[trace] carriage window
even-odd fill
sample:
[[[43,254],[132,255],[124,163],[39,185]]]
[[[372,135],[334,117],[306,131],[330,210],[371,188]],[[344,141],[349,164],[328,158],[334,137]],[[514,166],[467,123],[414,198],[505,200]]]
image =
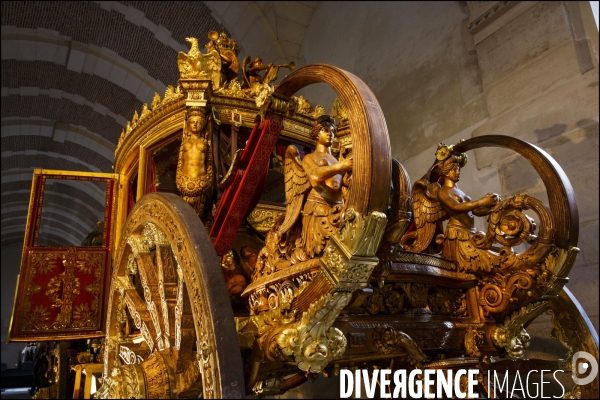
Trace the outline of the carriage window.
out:
[[[46,179],[43,191],[41,213],[38,217],[39,223],[36,234],[36,246],[103,246],[105,209],[107,186],[107,181],[98,181],[62,179]]]
[[[179,194],[176,184],[176,174],[179,151],[181,143],[181,135],[181,131],[148,150],[148,174],[146,180],[147,185],[146,192],[165,192]]]
[[[128,191],[127,198],[127,215],[133,206],[137,201],[137,197],[138,175],[138,164],[136,163],[130,176],[128,182],[127,193]]]

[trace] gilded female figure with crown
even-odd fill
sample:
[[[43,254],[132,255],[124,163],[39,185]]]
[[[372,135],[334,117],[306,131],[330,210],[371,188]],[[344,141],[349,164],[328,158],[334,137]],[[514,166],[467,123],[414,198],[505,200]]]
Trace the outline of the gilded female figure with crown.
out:
[[[402,244],[407,251],[414,252],[427,252],[431,245],[436,232],[439,232],[442,220],[449,219],[444,234],[437,235],[436,243],[441,245],[441,256],[445,259],[458,262],[460,269],[491,271],[493,265],[498,264],[497,255],[486,249],[482,249],[473,241],[475,236],[486,236],[475,229],[474,216],[485,216],[490,214],[493,208],[500,200],[500,196],[494,193],[490,193],[479,199],[473,200],[457,186],[460,176],[460,170],[466,164],[467,158],[465,154],[453,152],[453,146],[439,144],[436,153],[436,161],[423,178],[416,182],[413,187],[413,210],[416,230],[405,235],[402,239]],[[430,174],[443,176],[443,183],[430,182]]]
[[[474,216],[485,216],[491,213],[491,209],[500,201],[500,196],[494,193],[489,193],[485,196],[477,200],[473,200],[456,185],[460,177],[460,169],[466,162],[466,156],[456,158],[451,156],[440,162],[438,167],[440,172],[445,178],[438,192],[437,197],[445,213],[449,220],[445,231],[441,254],[442,258],[458,262],[462,265],[471,265],[473,270],[482,269],[489,272],[492,267],[489,261],[490,254],[478,251],[470,240],[476,232],[474,221]],[[461,166],[461,159],[465,160]]]
[[[210,158],[210,144],[208,140],[207,127],[207,109],[200,107],[192,107],[188,109],[184,126],[184,131],[182,141],[180,148],[176,176],[176,184],[185,201],[192,206],[203,221],[206,223],[207,213],[210,209],[210,201],[212,192],[213,170]]]

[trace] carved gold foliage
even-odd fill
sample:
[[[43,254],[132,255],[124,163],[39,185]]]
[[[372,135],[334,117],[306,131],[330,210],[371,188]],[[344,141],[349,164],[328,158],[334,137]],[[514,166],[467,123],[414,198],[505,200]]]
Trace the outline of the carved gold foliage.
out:
[[[158,107],[161,101],[161,98],[159,94],[155,92],[151,105],[152,112],[153,111],[155,111]]]
[[[304,115],[309,115],[313,112],[312,105],[301,95],[297,97],[295,96],[291,97],[296,101],[296,113]],[[333,117],[336,118],[336,116],[332,114]]]
[[[137,259],[139,253],[146,254],[150,252],[148,244],[144,236],[140,235],[132,235],[127,238],[127,242],[130,246],[133,254]]]
[[[325,114],[325,110],[323,106],[319,104],[317,104],[314,108],[314,109],[310,115],[311,117],[316,119],[317,118],[320,116]]]
[[[475,357],[481,356],[481,352],[478,348],[484,344],[484,332],[480,331],[476,328],[472,326],[469,326],[466,332],[464,341],[465,349],[468,355]]]
[[[160,105],[161,106],[183,97],[184,96],[180,89],[178,85],[175,89],[173,86],[169,85],[166,88],[164,97]]]
[[[153,247],[157,245],[169,245],[168,240],[165,235],[161,230],[157,228],[155,224],[148,222],[142,232],[146,246],[149,248]]]
[[[343,272],[345,265],[345,261],[347,261],[344,256],[341,252],[337,250],[336,246],[330,242],[325,249],[323,254],[321,258],[321,262],[330,270],[330,272],[336,276],[339,276]]]
[[[240,82],[235,80],[231,81],[224,86],[217,90],[216,93],[220,95],[239,98],[250,98],[250,97],[247,91],[242,90]]]
[[[31,311],[25,311],[25,321],[24,325],[23,330],[45,330],[49,329],[49,325],[50,313],[47,308],[40,304],[36,304]]]
[[[96,319],[96,312],[90,308],[88,303],[81,303],[83,304],[76,305],[73,310],[73,327],[78,328],[92,327],[97,324]]]
[[[510,316],[506,318],[503,324],[496,327],[492,337],[495,345],[506,350],[508,355],[512,358],[522,358],[530,343],[530,336],[526,331],[524,327],[526,323],[539,315],[547,309],[549,305],[547,301],[539,301],[541,302],[531,303],[515,312]]]
[[[140,118],[140,120],[144,118],[152,112],[150,110],[147,103],[144,103],[142,107]]]
[[[61,274],[54,277],[48,282],[47,287],[45,294],[49,297],[52,302],[52,307],[60,307],[63,303],[63,299],[60,295],[63,288],[63,284],[66,279],[65,272],[61,273]],[[71,289],[70,293],[72,299],[80,293],[80,283],[79,278],[75,277],[71,283]]]
[[[113,368],[110,372],[110,376],[105,376],[101,387],[96,394],[96,398],[101,398],[105,399],[110,398],[146,398],[146,392],[144,382],[144,376],[140,364],[127,364],[122,366]]]
[[[138,270],[137,263],[137,262],[133,254],[129,254],[127,263],[126,270],[129,275],[136,275]]]
[[[53,253],[33,253],[31,256],[31,266],[37,270],[40,274],[44,275],[49,273],[53,271],[57,264],[57,260],[60,259],[60,255]]]
[[[101,268],[104,262],[104,254],[98,253],[78,253],[77,255],[76,268],[78,272],[88,274],[92,273],[96,269]]]
[[[269,231],[274,225],[277,218],[286,210],[282,208],[275,208],[267,207],[259,205],[248,215],[247,220],[254,229],[261,233],[265,233]]]
[[[296,363],[301,370],[309,372],[320,372],[333,359],[342,355],[346,349],[347,341],[343,333],[332,325],[339,313],[352,297],[350,293],[340,292],[324,296],[310,305],[309,310],[304,312],[300,320],[283,331],[277,338],[277,344],[282,354],[289,357],[293,356]]]
[[[362,282],[366,282],[371,274],[375,266],[375,263],[349,263],[348,267],[345,273],[342,277],[344,282],[352,282],[357,283]]]
[[[417,344],[410,336],[403,332],[396,329],[390,325],[384,324],[385,325],[376,327],[373,331],[373,343],[378,352],[382,354],[387,354],[396,353],[403,350],[407,352],[408,356],[408,361],[414,366],[421,366],[424,361],[427,360],[427,356],[422,352]]]

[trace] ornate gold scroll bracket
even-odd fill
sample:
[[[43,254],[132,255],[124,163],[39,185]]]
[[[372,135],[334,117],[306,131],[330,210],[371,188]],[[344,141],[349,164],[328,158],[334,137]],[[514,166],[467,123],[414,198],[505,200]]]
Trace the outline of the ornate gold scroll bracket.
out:
[[[300,369],[312,373],[319,373],[332,360],[341,356],[345,352],[347,340],[340,330],[332,326],[340,312],[349,303],[353,290],[365,287],[378,260],[375,254],[384,231],[387,219],[384,213],[372,211],[366,218],[351,209],[347,209],[343,225],[338,234],[332,236],[319,262],[323,276],[333,284],[334,292],[320,296],[315,300],[311,299],[310,305],[297,322],[291,324],[285,329],[266,334],[267,339],[262,343],[267,352],[274,347],[272,342],[276,342],[278,351],[284,358],[292,356]]]
[[[365,218],[350,208],[345,211],[344,222],[339,234],[332,236],[330,241],[320,260],[320,265],[326,276],[333,284],[338,291],[350,291],[361,289],[366,286],[373,271],[379,261],[375,254],[385,229],[387,218],[382,212],[372,212]]]
[[[347,341],[343,333],[338,329],[332,326],[339,313],[346,305],[350,299],[352,293],[334,293],[323,297],[311,305],[308,311],[304,312],[300,320],[283,331],[277,338],[277,344],[283,356],[293,356],[299,368],[304,371],[319,373],[333,359],[342,355],[346,349]]]
[[[520,309],[505,319],[504,323],[496,328],[493,333],[492,338],[494,344],[498,347],[506,349],[508,355],[512,358],[520,358],[524,356],[525,350],[529,347],[530,341],[530,336],[526,331],[524,327],[525,324],[545,311],[550,306],[546,300],[540,302],[532,303]]]

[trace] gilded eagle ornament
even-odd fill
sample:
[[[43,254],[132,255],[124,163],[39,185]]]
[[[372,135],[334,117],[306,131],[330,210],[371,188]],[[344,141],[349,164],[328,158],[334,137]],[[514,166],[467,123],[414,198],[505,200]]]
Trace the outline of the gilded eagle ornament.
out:
[[[220,87],[221,58],[214,46],[207,46],[208,53],[204,54],[200,51],[197,38],[189,37],[184,39],[192,44],[189,53],[179,52],[177,61],[181,79],[210,79],[215,90]]]

